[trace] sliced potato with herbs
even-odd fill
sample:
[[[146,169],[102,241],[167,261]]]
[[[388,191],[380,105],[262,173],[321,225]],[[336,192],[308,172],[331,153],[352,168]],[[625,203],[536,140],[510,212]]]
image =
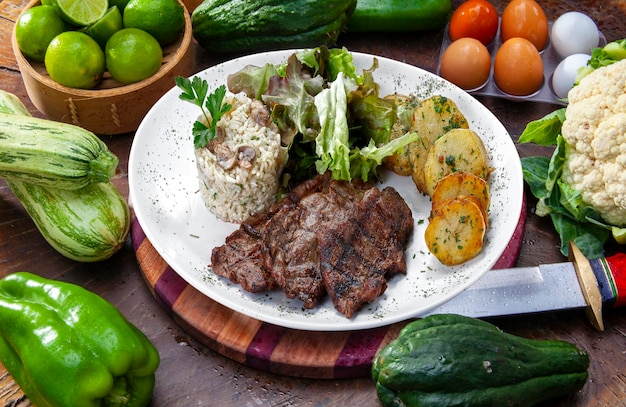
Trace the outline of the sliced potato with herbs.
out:
[[[479,199],[472,196],[459,196],[445,200],[432,209],[430,220],[424,235],[425,242],[429,250],[443,265],[450,266],[461,264],[475,257],[482,251],[483,241],[487,226]]]
[[[449,174],[441,179],[435,187],[431,199],[433,208],[440,203],[448,199],[460,196],[472,196],[478,199],[485,214],[486,223],[488,224],[488,220],[487,215],[490,204],[490,191],[489,186],[486,180],[468,172],[461,171]]]
[[[466,172],[487,180],[489,175],[492,170],[489,164],[489,158],[486,149],[482,140],[475,132],[470,129],[454,129],[449,131],[441,137],[437,139],[429,151],[424,164],[424,192],[432,197],[435,187],[439,181],[449,174],[456,172]]]
[[[409,153],[411,162],[412,176],[413,180],[417,187],[421,192],[426,193],[426,186],[424,169],[428,154],[435,141],[452,129],[461,128],[469,128],[468,122],[457,106],[455,102],[445,96],[435,95],[420,102],[413,111],[412,124],[410,131],[416,131],[421,138],[417,141],[409,144]]]

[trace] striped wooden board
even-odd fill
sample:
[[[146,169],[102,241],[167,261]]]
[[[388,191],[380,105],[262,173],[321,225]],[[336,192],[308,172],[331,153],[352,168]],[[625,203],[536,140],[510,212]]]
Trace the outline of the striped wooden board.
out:
[[[395,338],[408,321],[373,329],[343,332],[315,332],[290,329],[263,322],[234,311],[210,299],[188,284],[164,261],[146,237],[138,221],[134,219],[131,229],[132,242],[140,268],[148,286],[157,300],[170,314],[174,321],[193,337],[219,353],[243,364],[270,372],[299,377],[320,378],[343,378],[369,376],[373,358],[377,352]],[[519,254],[525,223],[526,211],[524,206],[514,235],[505,252],[493,268],[506,268],[514,266]]]

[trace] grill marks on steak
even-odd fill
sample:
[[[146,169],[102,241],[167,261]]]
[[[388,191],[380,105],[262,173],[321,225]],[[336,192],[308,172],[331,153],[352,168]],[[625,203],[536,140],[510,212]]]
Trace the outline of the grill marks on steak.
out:
[[[214,248],[211,257],[212,268],[215,273],[241,285],[247,291],[255,293],[274,290],[278,285],[264,265],[260,234],[264,226],[271,215],[269,211],[262,216],[255,217],[253,222],[245,223],[227,237],[224,245]]]
[[[215,273],[226,277],[251,292],[261,292],[279,287],[288,298],[299,298],[305,308],[313,308],[328,292],[336,309],[350,319],[364,304],[374,300],[384,292],[387,286],[387,279],[398,273],[406,273],[405,247],[413,230],[413,220],[411,211],[399,194],[391,187],[380,190],[369,185],[332,180],[328,174],[303,183],[264,213],[250,218],[228,237],[224,245],[213,249],[212,266]]]
[[[411,211],[395,189],[388,187],[381,191],[376,188],[369,189],[353,209],[354,216],[347,218],[345,222],[334,224],[329,228],[322,229],[318,235],[319,250],[321,259],[321,274],[328,293],[331,297],[335,308],[349,318],[365,304],[374,301],[387,289],[387,279],[398,273],[406,274],[406,260],[404,254],[404,248],[413,229],[413,221]]]
[[[224,245],[214,248],[211,255],[211,265],[213,272],[228,279],[234,283],[239,284],[247,291],[255,293],[274,290],[279,287],[269,270],[265,265],[262,235],[268,222],[281,208],[293,205],[302,198],[323,188],[330,179],[327,177],[317,177],[300,184],[278,202],[273,205],[266,211],[252,216],[242,223],[238,229],[226,238]]]
[[[291,205],[286,205],[269,220],[262,235],[265,252],[265,263],[273,278],[289,298],[297,298],[303,301],[303,306],[308,309],[313,308],[324,296],[326,292],[320,271],[320,254],[318,250],[318,237],[319,231],[344,221],[351,213],[355,204],[363,196],[363,190],[350,183],[333,181],[324,182],[320,190],[302,197]]]

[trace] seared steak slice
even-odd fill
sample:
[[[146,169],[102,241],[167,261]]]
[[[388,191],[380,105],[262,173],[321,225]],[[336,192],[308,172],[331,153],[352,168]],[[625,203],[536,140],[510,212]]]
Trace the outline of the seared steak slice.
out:
[[[211,255],[211,267],[216,274],[227,278],[234,283],[238,283],[247,291],[256,293],[276,289],[277,285],[264,263],[259,229],[264,227],[270,214],[268,211],[267,217],[258,217],[251,223],[244,223],[235,231],[226,237],[225,244],[214,248]]]
[[[288,298],[297,298],[303,301],[303,306],[308,309],[313,308],[326,293],[320,272],[320,263],[317,239],[317,234],[329,224],[343,221],[353,210],[354,204],[363,196],[363,190],[352,183],[330,180],[322,185],[321,190],[302,197],[292,205],[285,205],[270,219],[264,230],[263,237],[266,266],[275,280]]]
[[[345,218],[344,222],[335,222],[319,229],[317,236],[321,261],[321,272],[325,287],[332,299],[335,308],[349,319],[365,304],[373,301],[386,291],[388,278],[398,273],[406,273],[406,260],[404,254],[404,249],[413,230],[413,220],[411,210],[395,189],[387,187],[382,191],[376,188],[368,190],[361,201],[352,209],[353,216]]]
[[[252,216],[242,223],[238,229],[226,238],[225,244],[214,248],[211,257],[211,265],[213,272],[228,279],[234,283],[239,284],[247,291],[256,293],[275,289],[279,287],[264,262],[262,234],[269,220],[284,207],[291,205],[308,195],[322,189],[331,178],[320,176],[300,184],[281,200],[272,206],[267,211]]]
[[[304,210],[283,208],[268,224],[263,237],[263,241],[265,264],[271,275],[288,298],[297,298],[302,301],[305,308],[313,308],[326,293],[319,272],[319,262],[315,232],[301,227],[307,215]]]
[[[215,273],[241,285],[246,290],[250,292],[261,292],[274,289],[276,284],[271,277],[271,275],[265,268],[263,262],[263,258],[260,241],[257,237],[250,235],[241,229],[238,229],[226,238],[225,244],[214,249],[211,256],[212,268]]]

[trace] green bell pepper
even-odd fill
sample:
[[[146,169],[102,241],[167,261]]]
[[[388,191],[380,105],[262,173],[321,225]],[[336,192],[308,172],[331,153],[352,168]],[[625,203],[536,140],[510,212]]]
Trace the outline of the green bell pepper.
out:
[[[131,323],[110,303],[103,298],[77,285],[46,279],[24,271],[6,275],[0,282],[0,360],[32,403],[38,407],[123,406],[146,406],[152,397],[155,381],[155,373],[160,360],[157,350],[145,335]]]

